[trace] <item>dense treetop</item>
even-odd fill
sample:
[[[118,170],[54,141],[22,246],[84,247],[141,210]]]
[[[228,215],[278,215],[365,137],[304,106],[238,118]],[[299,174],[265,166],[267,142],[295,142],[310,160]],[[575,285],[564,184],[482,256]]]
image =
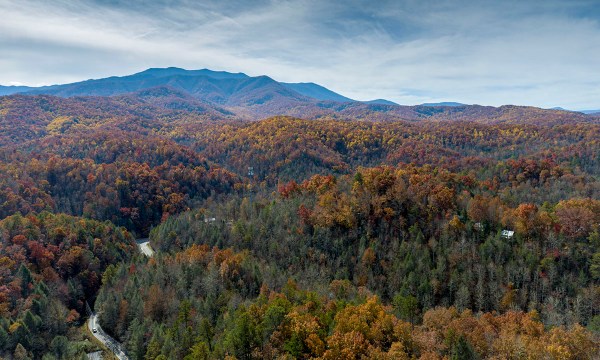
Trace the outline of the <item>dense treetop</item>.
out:
[[[518,106],[403,107],[394,105],[310,100],[283,90],[265,78],[248,81],[246,90],[218,101],[219,91],[203,98],[170,86],[141,89],[134,93],[64,98],[46,95],[14,95],[0,98],[0,356],[11,358],[75,358],[89,349],[78,329],[85,320],[85,301],[100,311],[101,326],[125,345],[132,359],[293,358],[351,359],[356,358],[517,358],[590,359],[597,353],[600,327],[600,122],[596,116]],[[149,236],[158,255],[150,260],[136,254],[133,238]]]

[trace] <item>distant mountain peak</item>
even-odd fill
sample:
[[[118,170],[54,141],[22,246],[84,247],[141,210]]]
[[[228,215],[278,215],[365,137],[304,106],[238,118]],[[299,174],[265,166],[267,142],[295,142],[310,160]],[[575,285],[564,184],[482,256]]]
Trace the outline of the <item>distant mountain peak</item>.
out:
[[[384,99],[373,99],[375,100],[365,101],[363,102],[369,104],[384,105],[398,105],[400,104]]]
[[[176,67],[169,67],[165,68],[150,68],[138,73],[132,75],[130,76],[136,77],[145,76],[158,77],[162,77],[178,75],[189,76],[205,76],[218,79],[240,79],[249,78],[249,76],[243,73],[233,73],[225,71],[217,71],[208,69],[190,70],[185,69]]]
[[[432,107],[441,106],[454,107],[461,106],[465,106],[466,104],[455,102],[440,102],[436,103],[424,103],[419,106],[425,106]]]

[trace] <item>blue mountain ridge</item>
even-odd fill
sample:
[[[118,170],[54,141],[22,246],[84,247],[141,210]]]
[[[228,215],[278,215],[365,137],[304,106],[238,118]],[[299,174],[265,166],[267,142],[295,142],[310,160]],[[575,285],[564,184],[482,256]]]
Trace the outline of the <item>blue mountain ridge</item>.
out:
[[[424,103],[419,106],[423,106],[434,107],[439,106],[445,106],[452,107],[465,106],[466,104],[455,102],[439,102],[437,103]]]
[[[15,94],[40,95],[52,95],[62,97],[89,96],[117,96],[163,87],[168,89],[156,93],[184,95],[220,110],[228,108],[235,112],[261,114],[280,113],[287,109],[296,109],[298,113],[307,112],[309,107],[325,109],[342,108],[364,105],[370,110],[379,111],[377,106],[385,106],[386,111],[401,105],[388,100],[380,99],[368,101],[356,101],[315,83],[293,83],[279,82],[267,76],[259,76],[253,77],[243,73],[236,73],[206,69],[190,70],[174,67],[152,68],[130,75],[87,80],[79,82],[39,87],[15,86],[0,86],[0,96]],[[456,102],[421,103],[421,108],[461,108],[469,105]],[[581,110],[580,113],[597,115],[600,110]],[[429,110],[419,110],[418,113],[429,113]],[[552,109],[570,111],[560,108]]]
[[[243,73],[234,73],[223,71],[215,71],[207,69],[190,70],[174,67],[166,68],[152,68],[130,75],[118,77],[114,76],[106,78],[85,80],[80,82],[39,87],[18,87],[0,86],[0,95],[9,95],[18,93],[31,94],[46,94],[64,97],[83,96],[111,96],[134,92],[154,87],[166,86],[189,93],[195,97],[220,104],[238,105],[237,100],[251,98],[247,92],[256,91],[264,92],[268,90],[276,94],[297,100],[312,101],[354,102],[354,100],[337,93],[315,83],[290,83],[278,82],[266,76],[251,77]],[[381,104],[396,104],[387,100],[379,99],[364,103]]]
[[[26,92],[35,88],[24,86],[1,86],[0,84],[0,96],[10,95],[12,94]]]

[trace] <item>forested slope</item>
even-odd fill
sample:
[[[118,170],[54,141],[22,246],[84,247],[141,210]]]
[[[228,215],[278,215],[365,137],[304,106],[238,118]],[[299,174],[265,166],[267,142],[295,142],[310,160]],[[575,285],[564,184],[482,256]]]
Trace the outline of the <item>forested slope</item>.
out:
[[[354,175],[337,177],[318,175],[300,184],[292,182],[279,186],[278,196],[255,194],[252,199],[232,199],[224,204],[206,203],[206,207],[169,219],[151,232],[151,242],[162,253],[172,254],[151,261],[132,275],[121,269],[120,281],[110,285],[99,299],[100,306],[116,309],[117,304],[129,304],[137,310],[119,312],[123,324],[112,310],[113,320],[104,320],[138,357],[163,355],[169,358],[220,358],[228,354],[243,358],[276,358],[280,356],[330,358],[355,358],[363,354],[378,358],[511,357],[521,354],[533,358],[558,357],[592,359],[598,350],[597,336],[573,324],[581,324],[596,332],[600,321],[600,271],[599,237],[600,200],[582,197],[576,189],[563,191],[561,200],[549,203],[541,191],[534,202],[510,204],[502,197],[514,184],[506,179],[494,185],[467,176],[429,167],[402,166],[398,167],[359,168]],[[161,302],[160,319],[148,315],[149,307],[159,302],[151,292],[140,297],[127,289],[140,283],[157,288],[156,296],[172,299],[169,303]],[[206,263],[206,254],[230,247],[217,264]],[[554,177],[534,186],[542,188],[563,179]],[[182,315],[190,325],[186,334],[181,327]],[[505,229],[516,231],[513,236],[502,235]],[[222,284],[238,283],[234,289]]]
[[[128,260],[133,256],[135,245],[132,235],[123,228],[117,228],[109,222],[101,222],[59,214],[43,212],[24,216],[17,213],[0,221],[0,313],[2,317],[0,324],[0,351],[17,354],[27,351],[35,358],[58,353],[68,358],[75,358],[84,355],[86,349],[92,348],[91,343],[73,341],[68,345],[67,335],[71,340],[80,339],[79,327],[86,317],[85,302],[93,300],[102,280],[103,273],[107,266]]]
[[[407,107],[373,104],[310,102],[285,110],[302,118],[279,116],[253,121],[235,114],[247,110],[221,107],[172,88],[162,87],[109,97],[0,96],[0,313],[0,355],[9,358],[74,358],[86,350],[77,327],[83,323],[85,300],[99,311],[102,327],[125,344],[133,359],[258,358],[425,358],[509,358],[513,357],[590,359],[597,353],[600,324],[600,125],[597,117],[525,107]],[[134,238],[149,235],[157,256],[150,259],[135,255]],[[265,103],[277,113],[286,106]]]

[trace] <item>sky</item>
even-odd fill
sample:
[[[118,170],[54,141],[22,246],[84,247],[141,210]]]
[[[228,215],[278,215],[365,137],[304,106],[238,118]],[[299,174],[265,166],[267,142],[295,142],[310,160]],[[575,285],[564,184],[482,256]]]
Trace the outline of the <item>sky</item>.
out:
[[[217,0],[202,1],[180,0],[146,1],[133,0],[79,1],[0,0],[0,84],[37,86],[132,74],[150,67],[175,67],[243,72],[251,76],[266,75],[284,82],[314,82],[356,100],[383,98],[407,105],[445,101],[498,106],[505,104],[530,105],[548,108],[558,106],[572,110],[600,109],[600,0],[504,0],[500,1],[440,0],[373,0],[369,1],[285,0]]]

